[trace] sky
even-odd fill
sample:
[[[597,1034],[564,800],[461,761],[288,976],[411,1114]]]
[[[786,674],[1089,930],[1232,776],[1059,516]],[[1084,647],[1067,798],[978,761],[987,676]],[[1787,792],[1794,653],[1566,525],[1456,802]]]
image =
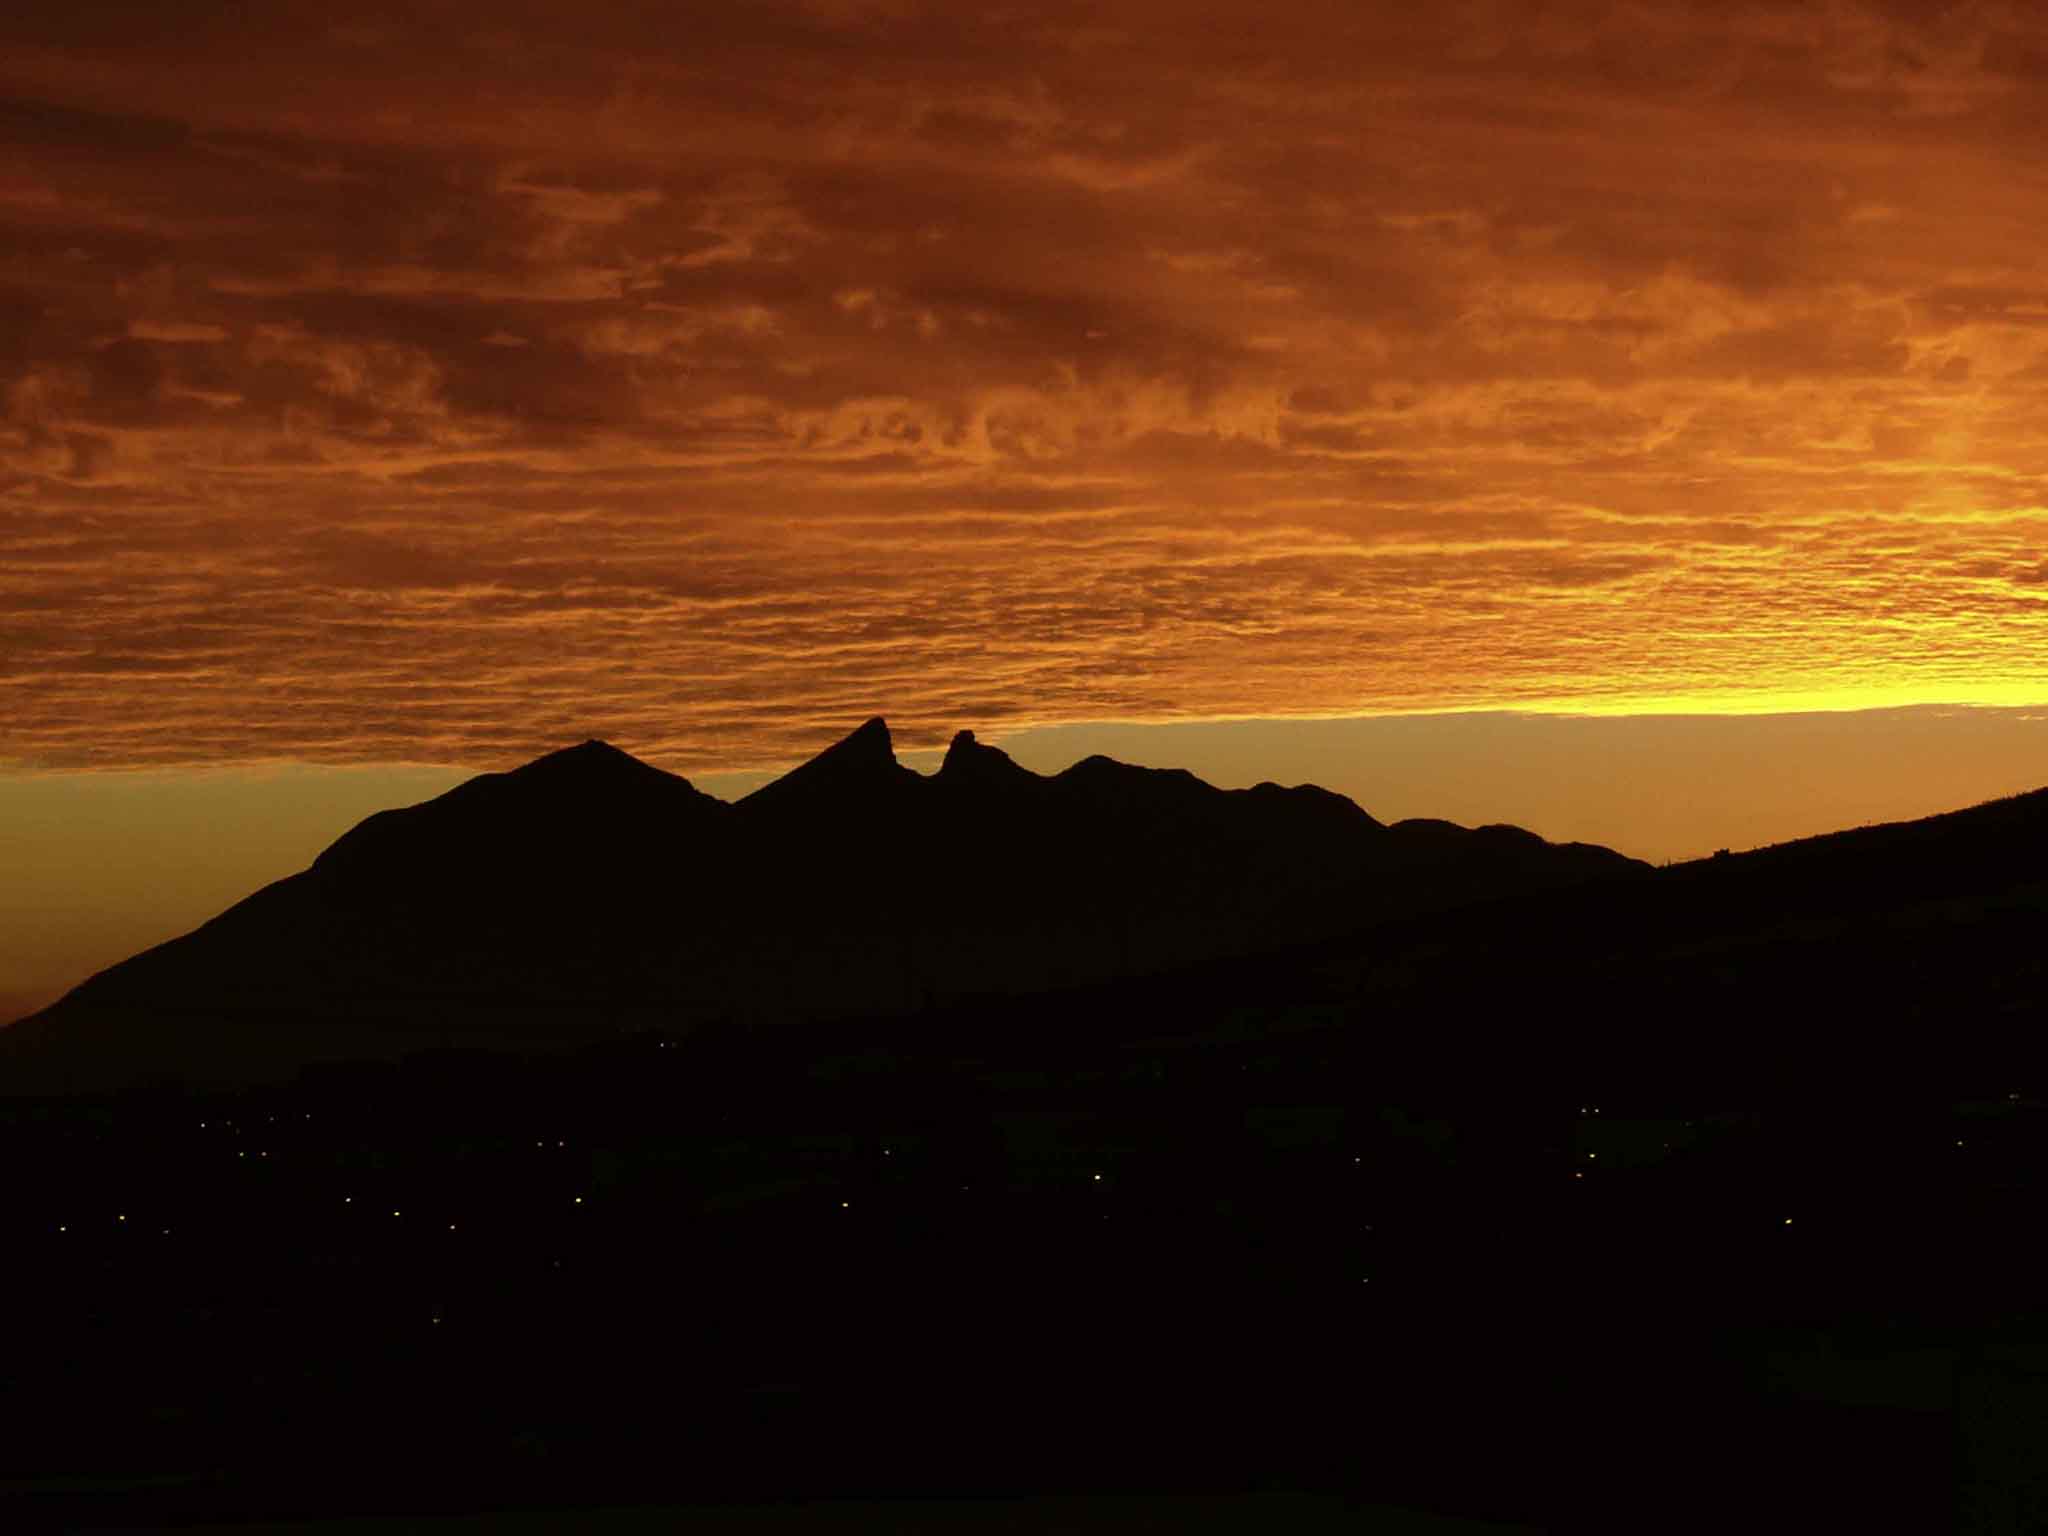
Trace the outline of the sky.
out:
[[[1447,803],[1411,812],[1516,821],[1661,857],[2048,783],[2037,719],[2048,691],[2048,13],[2033,4],[1890,0],[1168,4],[491,5],[179,7],[81,2],[0,16],[0,841],[0,901],[23,918],[0,944],[0,997],[41,992],[296,866],[363,810],[594,735],[711,785],[749,782],[884,712],[910,755],[965,727],[1029,753],[1113,740],[1242,778],[1317,779],[1411,809],[1387,761]],[[144,848],[162,877],[115,900]]]

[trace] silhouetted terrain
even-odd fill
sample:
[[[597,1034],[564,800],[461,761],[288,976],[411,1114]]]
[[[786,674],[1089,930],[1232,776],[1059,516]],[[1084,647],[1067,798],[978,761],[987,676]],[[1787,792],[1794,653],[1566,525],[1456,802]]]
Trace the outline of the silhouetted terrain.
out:
[[[1162,1528],[1434,1530],[1431,1518],[1556,1531],[2027,1530],[2048,1526],[2048,1266],[2036,1233],[2048,1168],[2039,1032],[2048,794],[1656,871],[1508,831],[1384,826],[1319,790],[1226,792],[1098,760],[1043,779],[964,739],[930,779],[900,770],[872,726],[777,785],[729,808],[611,750],[588,745],[363,824],[315,864],[199,933],[94,981],[37,1026],[126,1039],[158,974],[192,990],[171,1031],[217,1029],[200,986],[222,954],[293,1002],[316,991],[293,971],[346,933],[361,964],[322,970],[383,1005],[393,1054],[416,1040],[424,975],[467,1017],[533,987],[488,1045],[313,1067],[266,1083],[0,1100],[11,1348],[0,1359],[0,1523],[10,1528],[614,1505],[700,1509],[710,1529],[1127,1529],[1166,1507]],[[732,978],[781,962],[803,973],[772,1007],[676,1006],[725,944]],[[658,900],[694,915],[669,950],[639,916]],[[817,1005],[830,976],[900,993]],[[238,1016],[280,1029],[294,1016],[268,1003]],[[311,1027],[340,1030],[355,1004],[334,1002]],[[1053,1505],[906,1504],[1033,1496]],[[1069,959],[1027,972],[1031,942]]]
[[[597,741],[465,783],[430,803],[372,816],[337,841],[306,871],[262,890],[195,932],[115,966],[0,1038],[0,1071],[81,1085],[146,1074],[214,1081],[255,1080],[314,1060],[397,1055],[434,1045],[571,1045],[642,1029],[896,1013],[969,997],[1028,994],[1279,947],[1400,914],[1646,871],[1601,848],[1550,845],[1519,830],[1414,822],[1384,828],[1345,798],[1311,787],[1220,791],[1183,772],[1144,770],[1096,756],[1048,779],[961,733],[933,777],[899,766],[879,718],[788,775],[731,806]]]

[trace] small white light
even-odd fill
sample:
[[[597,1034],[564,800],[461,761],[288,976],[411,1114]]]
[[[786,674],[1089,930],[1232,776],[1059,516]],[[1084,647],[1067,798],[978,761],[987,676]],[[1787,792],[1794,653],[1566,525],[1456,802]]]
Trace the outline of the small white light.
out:
[[[841,1203],[841,1209],[850,1209],[850,1203],[843,1201]]]
[[[579,1196],[574,1198],[573,1203],[580,1205],[584,1203],[583,1197]]]

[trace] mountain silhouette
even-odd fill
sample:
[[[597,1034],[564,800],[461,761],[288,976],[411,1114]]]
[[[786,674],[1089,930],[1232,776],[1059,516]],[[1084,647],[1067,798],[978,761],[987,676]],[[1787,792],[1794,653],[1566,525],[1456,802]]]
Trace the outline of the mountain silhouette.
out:
[[[195,931],[115,965],[0,1037],[9,1082],[91,1083],[111,1076],[253,1078],[320,1060],[394,1056],[433,1046],[559,1047],[636,1031],[916,1012],[977,997],[1026,996],[1275,950],[1383,921],[1597,880],[1643,878],[1648,868],[1603,848],[1551,844],[1518,829],[1412,822],[1384,826],[1346,798],[1312,786],[1219,790],[1183,770],[1144,769],[1096,756],[1044,777],[962,731],[930,777],[897,762],[887,724],[877,717],[778,780],[731,804],[597,740],[465,782],[430,802],[369,816],[297,874],[263,888]]]
[[[1898,1093],[1903,1085],[1964,1095],[2006,1091],[2048,1072],[2048,1042],[2039,1031],[2040,998],[2048,992],[2048,949],[2039,940],[2048,902],[2048,788],[1914,821],[1864,827],[1668,866],[1639,881],[1590,883],[1430,913],[1389,916],[1368,934],[1305,946],[1277,964],[1256,960],[1201,979],[1199,1008],[1191,991],[1151,1002],[1162,1011],[1213,1014],[1227,996],[1269,1018],[1319,1016],[1346,1030],[1368,1023],[1389,1067],[1412,1081],[1470,1084],[1476,1055],[1493,1081],[1533,1075],[1655,1102],[1661,1097]],[[1521,846],[1528,835],[1502,827],[1463,836]]]
[[[156,1528],[502,1505],[820,1509],[862,1498],[951,1495],[994,1509],[1023,1490],[1329,1491],[1351,1521],[1378,1501],[1509,1529],[1727,1531],[1769,1507],[1863,1529],[2039,1528],[2044,1266],[2033,1228],[2048,1161],[2039,1000],[2048,986],[2048,793],[1659,869],[1509,828],[1377,820],[1315,787],[1226,789],[1098,757],[1040,776],[962,731],[931,775],[905,770],[877,720],[778,782],[730,805],[596,741],[365,820],[300,872],[0,1034],[0,1144],[20,1169],[7,1253],[17,1332],[0,1410],[5,1528]],[[1247,1522],[1300,1529],[1299,1504]]]

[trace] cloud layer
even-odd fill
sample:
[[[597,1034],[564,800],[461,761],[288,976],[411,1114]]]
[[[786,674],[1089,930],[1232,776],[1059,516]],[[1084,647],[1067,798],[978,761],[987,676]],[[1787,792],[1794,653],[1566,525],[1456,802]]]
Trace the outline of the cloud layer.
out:
[[[2048,700],[2048,147],[2048,21],[2031,5],[1650,3],[972,7],[838,1],[782,7],[475,6],[193,14],[88,2],[0,20],[0,758],[47,767],[297,759],[481,762],[595,733],[695,772],[782,761],[879,708],[912,746],[952,726],[1538,705],[1582,708]]]

